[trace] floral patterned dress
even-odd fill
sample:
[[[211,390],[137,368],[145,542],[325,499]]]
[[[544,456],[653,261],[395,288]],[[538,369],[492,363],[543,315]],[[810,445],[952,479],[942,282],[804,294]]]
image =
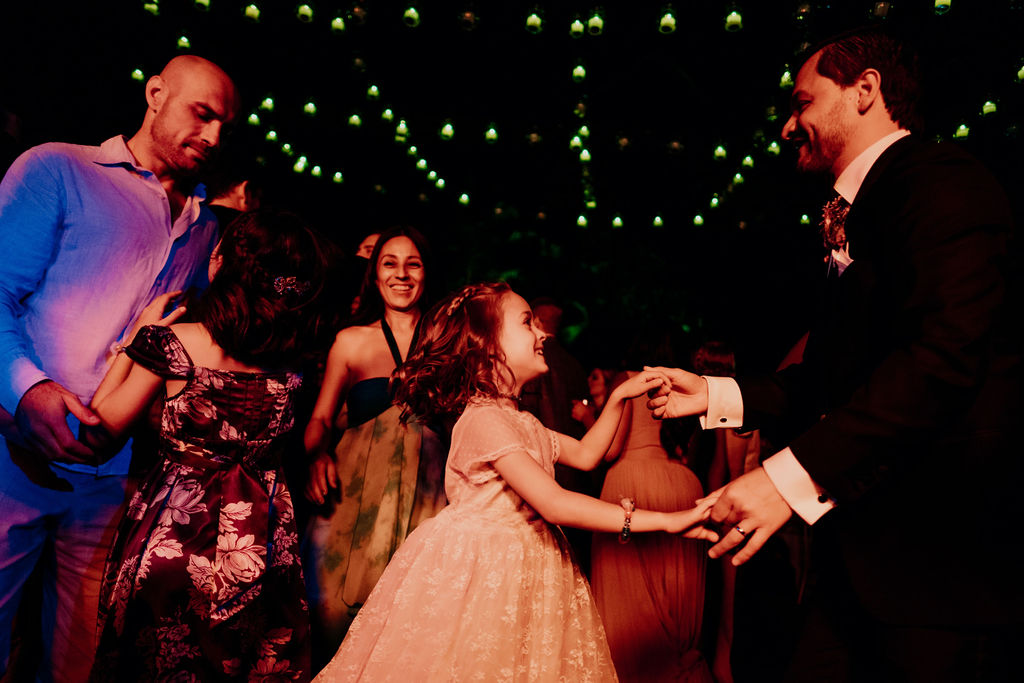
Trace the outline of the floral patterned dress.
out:
[[[280,466],[284,435],[294,426],[293,402],[302,378],[294,373],[244,373],[196,367],[170,327],[144,327],[127,351],[133,360],[161,376],[188,380],[184,390],[166,400],[162,418],[159,464],[142,482],[121,522],[106,568],[101,595],[100,643],[91,679],[97,681],[309,680],[309,623],[291,497]]]
[[[549,524],[504,481],[492,463],[511,452],[528,453],[552,478],[558,453],[558,439],[532,415],[493,401],[471,401],[455,426],[444,479],[449,506],[414,530],[398,550],[352,625],[336,656],[315,679],[324,683],[362,681],[373,683],[417,681],[562,682],[582,683],[617,680],[605,634],[587,582],[576,564],[561,529]]]

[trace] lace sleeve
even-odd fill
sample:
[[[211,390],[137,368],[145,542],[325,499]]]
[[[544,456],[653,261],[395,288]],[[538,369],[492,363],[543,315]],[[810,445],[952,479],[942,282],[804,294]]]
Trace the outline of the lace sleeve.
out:
[[[516,451],[528,452],[529,448],[520,427],[516,424],[514,415],[498,406],[477,406],[470,404],[453,428],[451,449],[449,456],[449,466],[473,482],[479,484],[498,475],[490,464],[503,456]]]

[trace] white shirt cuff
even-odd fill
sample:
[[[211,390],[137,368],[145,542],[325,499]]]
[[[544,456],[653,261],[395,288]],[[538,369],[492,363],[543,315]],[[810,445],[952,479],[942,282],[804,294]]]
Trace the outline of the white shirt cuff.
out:
[[[25,358],[17,358],[9,366],[9,384],[0,388],[0,405],[12,415],[14,415],[23,395],[36,384],[50,378],[43,371],[36,367],[34,363]]]
[[[821,517],[836,506],[835,501],[828,497],[823,488],[817,485],[796,458],[788,447],[765,460],[762,465],[768,477],[789,506],[808,524],[813,524]]]
[[[725,377],[702,376],[708,386],[708,410],[704,416],[699,416],[700,425],[702,429],[726,428],[736,428],[743,425],[743,406],[741,392],[738,384],[733,378]]]

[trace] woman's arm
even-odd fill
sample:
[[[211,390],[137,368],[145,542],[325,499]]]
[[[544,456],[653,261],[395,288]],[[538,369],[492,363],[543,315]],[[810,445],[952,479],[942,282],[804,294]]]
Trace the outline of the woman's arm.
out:
[[[337,473],[333,458],[329,451],[333,425],[338,411],[338,406],[349,380],[349,355],[347,347],[351,341],[343,329],[336,337],[327,357],[324,378],[311,417],[304,434],[304,443],[307,454],[311,456],[310,469],[305,492],[307,498],[317,504],[322,504],[329,490],[338,487]]]
[[[601,413],[591,429],[578,441],[566,435],[558,434],[560,451],[559,462],[580,470],[591,470],[608,454],[617,430],[627,400],[644,394],[661,386],[666,381],[662,374],[652,371],[643,371],[627,379],[612,390]]]
[[[127,429],[150,405],[153,399],[164,384],[163,378],[144,367],[133,363],[129,359],[127,377],[98,400],[94,399],[91,407],[99,417],[103,427],[115,440],[122,436]]]
[[[123,341],[123,347],[129,346],[140,329],[145,326],[153,324],[167,327],[181,317],[186,311],[185,306],[179,306],[164,317],[164,311],[171,300],[181,295],[183,291],[179,290],[166,293],[157,297],[143,309],[135,323]],[[101,402],[127,379],[134,365],[133,361],[123,352],[118,352],[111,366],[93,396],[91,403],[94,407]]]
[[[539,464],[524,451],[517,451],[501,457],[494,462],[494,467],[506,482],[549,523],[602,532],[620,532],[624,525],[625,514],[622,506],[563,489],[555,481]],[[692,509],[675,512],[661,512],[646,510],[635,510],[631,517],[631,532],[663,531],[681,533],[688,537],[717,541],[717,533],[698,525],[708,518],[710,509],[715,501],[709,497]]]

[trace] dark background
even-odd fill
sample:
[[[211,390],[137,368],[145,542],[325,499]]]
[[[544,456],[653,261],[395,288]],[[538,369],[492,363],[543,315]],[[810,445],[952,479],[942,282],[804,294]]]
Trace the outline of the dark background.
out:
[[[709,338],[731,342],[746,368],[772,367],[805,329],[804,317],[822,270],[816,217],[829,183],[793,173],[794,155],[778,137],[788,112],[789,90],[779,86],[783,71],[799,68],[798,50],[842,29],[883,21],[918,45],[925,69],[927,136],[951,140],[960,123],[970,127],[969,137],[954,139],[982,159],[1006,186],[1020,217],[1022,92],[1017,70],[1024,68],[1024,1],[952,0],[950,11],[938,15],[931,0],[820,2],[785,0],[675,2],[676,32],[658,33],[665,3],[602,2],[603,34],[571,37],[568,26],[577,14],[585,23],[598,3],[559,0],[546,2],[310,2],[314,19],[306,24],[296,17],[297,2],[262,0],[260,22],[246,20],[241,0],[211,0],[206,11],[190,0],[161,0],[156,17],[138,0],[103,2],[4,2],[0,8],[0,107],[16,115],[20,126],[4,137],[4,168],[16,151],[49,140],[96,144],[116,133],[133,134],[144,115],[143,82],[131,79],[134,68],[152,76],[176,53],[178,37],[188,36],[191,51],[219,63],[236,79],[243,93],[243,120],[231,141],[232,153],[258,158],[269,183],[268,200],[303,213],[350,252],[365,234],[404,221],[426,232],[442,265],[442,290],[480,279],[506,279],[527,298],[550,294],[565,303],[571,348],[588,364],[614,365],[638,331],[649,338],[669,329],[682,353]],[[581,125],[588,126],[591,162],[584,164],[569,143]],[[539,7],[545,27],[537,36],[525,31],[525,18]],[[414,165],[420,157],[446,182],[442,190]],[[742,13],[743,29],[726,32],[725,16],[734,9]],[[419,8],[420,26],[407,27],[402,14],[410,4]],[[394,141],[397,120],[405,119],[410,132],[404,145]],[[442,140],[437,132],[447,120],[456,128],[452,140]],[[309,158],[304,173],[291,170],[300,154]],[[346,31],[332,32],[331,18],[345,18]],[[578,63],[587,69],[582,83],[570,78]],[[257,109],[267,95],[276,101],[273,112]],[[483,132],[494,124],[498,141],[486,143]],[[995,114],[981,115],[986,100],[996,102]],[[302,113],[310,98],[317,104],[316,116]],[[354,112],[364,121],[357,129],[346,122]],[[724,161],[713,158],[718,144],[727,148]],[[768,153],[772,140],[782,144],[781,155]],[[367,99],[370,85],[379,87],[380,99]],[[395,112],[391,123],[380,118],[385,107]],[[279,135],[274,144],[264,138],[271,128]],[[343,172],[343,184],[331,182],[334,171]],[[243,121],[258,112],[259,127]]]

